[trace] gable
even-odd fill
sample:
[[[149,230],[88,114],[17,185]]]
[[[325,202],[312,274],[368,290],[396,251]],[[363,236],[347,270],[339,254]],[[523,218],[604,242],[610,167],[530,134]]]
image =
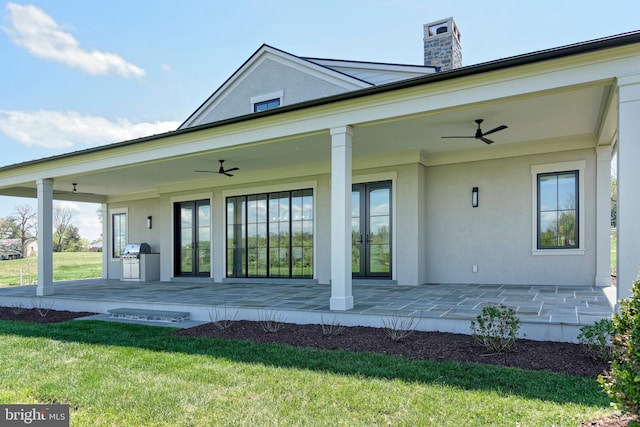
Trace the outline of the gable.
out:
[[[181,125],[179,129],[192,127],[253,113],[253,106],[255,102],[267,101],[273,98],[279,98],[281,106],[294,104],[372,86],[372,84],[351,76],[267,46],[263,45],[248,61]]]

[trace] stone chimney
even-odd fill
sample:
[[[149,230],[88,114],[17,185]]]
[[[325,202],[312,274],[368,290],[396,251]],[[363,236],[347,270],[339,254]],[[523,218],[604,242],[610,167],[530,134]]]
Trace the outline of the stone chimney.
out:
[[[424,25],[424,65],[438,67],[438,71],[445,71],[461,67],[462,65],[462,53],[460,41],[461,35],[455,22],[452,17],[445,19],[429,23]]]

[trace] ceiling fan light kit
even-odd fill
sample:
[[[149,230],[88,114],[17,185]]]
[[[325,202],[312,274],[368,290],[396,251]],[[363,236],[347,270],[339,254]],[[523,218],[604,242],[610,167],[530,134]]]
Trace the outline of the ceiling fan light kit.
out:
[[[474,135],[470,136],[471,135],[461,136],[443,136],[440,138],[457,138],[455,139],[462,138],[472,138],[481,140],[487,144],[492,144],[494,141],[485,137],[487,135],[509,128],[505,125],[501,125],[486,132],[482,132],[481,125],[484,120],[482,119],[476,119],[475,122],[477,124],[477,128]]]

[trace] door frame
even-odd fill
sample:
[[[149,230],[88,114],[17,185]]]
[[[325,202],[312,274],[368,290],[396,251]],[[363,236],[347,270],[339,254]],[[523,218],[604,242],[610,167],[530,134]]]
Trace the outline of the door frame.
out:
[[[209,192],[205,193],[197,193],[170,197],[169,204],[169,209],[171,217],[171,229],[170,233],[171,245],[171,256],[170,260],[166,260],[170,266],[170,272],[169,274],[171,278],[204,278],[206,277],[213,278],[215,269],[214,258],[214,248],[215,244],[214,239],[214,217],[216,213],[214,206],[213,193]],[[210,208],[210,224],[209,222],[210,232],[210,272],[208,276],[198,276],[194,275],[190,276],[178,276],[175,266],[176,258],[180,254],[176,252],[176,233],[175,226],[177,218],[175,216],[175,207],[176,203],[188,202],[208,199]]]
[[[391,237],[390,241],[391,265],[391,277],[386,275],[382,276],[352,276],[354,280],[396,280],[397,276],[397,258],[396,253],[398,231],[396,217],[397,219],[397,172],[391,170],[390,172],[356,175],[352,176],[352,187],[356,185],[388,181],[391,183],[391,193],[390,197],[391,207]]]

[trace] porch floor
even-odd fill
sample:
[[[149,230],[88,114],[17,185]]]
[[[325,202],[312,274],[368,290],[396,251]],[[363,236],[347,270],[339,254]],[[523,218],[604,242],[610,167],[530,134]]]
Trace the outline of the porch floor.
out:
[[[312,284],[271,284],[215,283],[208,281],[138,282],[100,279],[54,282],[55,295],[36,299],[36,285],[0,288],[0,305],[29,307],[45,301],[52,309],[106,313],[110,308],[131,307],[189,311],[193,320],[209,321],[212,315],[235,317],[239,319],[256,320],[268,313],[294,323],[322,323],[339,322],[344,325],[380,326],[384,316],[412,317],[419,320],[416,329],[464,333],[470,333],[469,321],[477,317],[485,305],[502,304],[515,309],[527,338],[574,341],[580,327],[610,316],[613,312],[612,304],[607,296],[607,288],[572,286],[458,284],[432,284],[416,286],[402,286],[353,283],[354,308],[346,311],[330,311],[329,306],[331,291],[330,285]]]

